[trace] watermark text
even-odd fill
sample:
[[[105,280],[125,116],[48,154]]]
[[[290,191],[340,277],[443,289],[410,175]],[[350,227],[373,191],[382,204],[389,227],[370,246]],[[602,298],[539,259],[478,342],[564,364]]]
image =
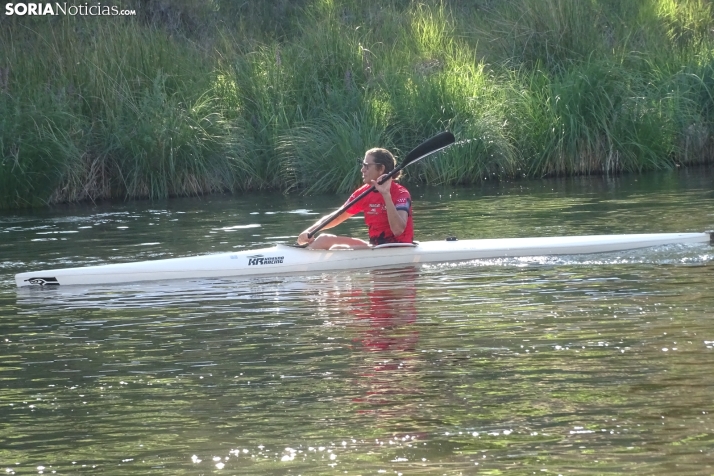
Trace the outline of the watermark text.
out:
[[[136,16],[136,10],[123,10],[116,6],[102,5],[101,3],[93,4],[86,3],[78,5],[72,4],[65,2],[57,2],[53,3],[7,3],[5,6],[5,16],[56,16],[60,15],[81,16]]]

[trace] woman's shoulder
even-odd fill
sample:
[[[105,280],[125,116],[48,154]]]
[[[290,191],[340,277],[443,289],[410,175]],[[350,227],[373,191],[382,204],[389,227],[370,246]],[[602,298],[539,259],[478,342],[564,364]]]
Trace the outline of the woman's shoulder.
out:
[[[409,194],[409,192],[407,188],[403,185],[394,181],[392,182],[391,191],[392,193],[396,193],[405,194],[403,193]]]
[[[366,184],[365,184],[361,186],[352,193],[352,196],[356,196],[367,190],[372,185]]]

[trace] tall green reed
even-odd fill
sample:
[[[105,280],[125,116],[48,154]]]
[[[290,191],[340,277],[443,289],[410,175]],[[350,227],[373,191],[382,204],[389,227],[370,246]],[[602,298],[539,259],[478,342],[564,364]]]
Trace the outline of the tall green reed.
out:
[[[345,193],[351,191],[361,183],[360,166],[364,152],[377,144],[387,148],[393,148],[385,123],[378,111],[368,110],[358,111],[353,115],[331,113],[292,129],[281,138],[279,149],[279,155],[281,159],[284,181],[288,186],[309,193],[321,193],[330,192]]]
[[[485,18],[475,20],[476,35],[486,41],[479,42],[486,55],[494,56],[516,67],[524,66],[528,68],[540,67],[552,71],[564,71],[573,63],[587,58],[606,49],[613,40],[613,27],[603,15],[604,2],[588,0],[523,0],[515,2],[502,2],[487,8]]]
[[[66,201],[120,197],[161,197],[237,189],[233,169],[241,165],[232,154],[231,129],[209,97],[209,78],[200,71],[209,65],[189,44],[180,49],[164,31],[142,28],[135,24],[91,24],[87,22],[63,20],[45,30],[17,29],[5,34],[3,40],[9,46],[6,60],[10,67],[12,81],[6,92],[3,111],[14,112],[14,116],[3,115],[16,124],[15,129],[2,128],[3,154],[7,163],[22,134],[15,131],[19,125],[31,122],[42,125],[25,128],[24,150],[35,152],[16,156],[12,175],[3,173],[5,182],[20,184],[34,197],[13,198],[8,184],[2,198],[5,206],[16,206],[22,203]],[[28,45],[34,45],[36,53],[29,62],[23,53]],[[39,111],[45,121],[38,120],[30,111]],[[48,168],[47,163],[59,164]]]
[[[161,198],[173,195],[193,195],[228,190],[232,189],[231,163],[223,154],[226,140],[231,131],[219,113],[215,112],[210,98],[199,98],[195,101],[167,91],[165,75],[158,75],[153,82],[151,88],[130,96],[100,126],[99,136],[110,140],[101,143],[102,153],[108,156],[118,175],[119,185],[128,196]]]
[[[8,94],[0,94],[0,152],[2,156],[0,163],[0,208],[35,206],[46,204],[52,200],[51,193],[58,193],[64,177],[72,172],[83,159],[83,147],[84,138],[82,132],[86,125],[82,117],[72,113],[72,107],[65,96],[45,95],[28,105]],[[85,198],[85,194],[80,191],[74,194],[78,199]]]
[[[460,142],[443,153],[407,169],[406,180],[434,183],[476,183],[487,178],[649,170],[711,160],[714,125],[711,2],[703,0],[645,0],[636,3],[611,0],[520,0],[505,2],[385,1],[329,0],[238,3],[220,0],[201,6],[185,0],[172,3],[144,1],[140,16],[102,23],[78,18],[4,20],[0,35],[0,139],[3,164],[0,197],[2,207],[84,199],[151,197],[271,188],[298,193],[345,192],[360,180],[353,160],[371,146],[387,146],[400,155],[443,128],[452,130]]]
[[[675,120],[664,98],[659,98],[642,79],[615,64],[594,61],[572,68],[566,75],[551,77],[539,71],[531,74],[524,106],[532,117],[525,117],[522,123],[522,133],[518,136],[527,138],[521,148],[524,152],[529,175],[553,175],[631,172],[657,168],[671,168],[676,134]]]

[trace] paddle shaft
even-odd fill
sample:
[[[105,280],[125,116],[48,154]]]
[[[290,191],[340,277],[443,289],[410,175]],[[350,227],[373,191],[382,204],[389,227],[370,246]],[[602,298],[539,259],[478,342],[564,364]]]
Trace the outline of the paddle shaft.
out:
[[[452,133],[448,132],[442,132],[423,143],[408,153],[404,161],[391,171],[381,177],[377,184],[381,185],[407,166],[454,143],[455,139]],[[307,235],[310,239],[318,232],[356,203],[371,193],[375,190],[375,186],[373,185],[366,190],[334,212],[324,221],[311,232]]]
[[[334,212],[322,223],[314,230],[308,234],[308,238],[312,238],[314,235],[348,209],[353,205],[369,194],[376,190],[375,186],[373,185],[366,190]],[[381,185],[404,167],[397,167],[381,178],[377,183]]]

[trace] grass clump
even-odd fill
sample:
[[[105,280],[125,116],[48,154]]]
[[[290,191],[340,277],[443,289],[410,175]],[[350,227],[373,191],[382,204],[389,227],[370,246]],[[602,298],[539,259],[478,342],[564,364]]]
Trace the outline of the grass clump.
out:
[[[532,142],[525,142],[522,149],[530,156],[528,173],[538,176],[560,174],[578,174],[634,172],[650,169],[671,167],[676,133],[674,129],[674,111],[667,107],[665,98],[658,97],[657,91],[645,91],[647,87],[621,67],[594,62],[571,69],[568,73],[551,80],[536,72],[531,78],[526,108],[536,120],[520,122],[527,128],[523,131],[524,137],[540,139]]]
[[[355,159],[374,146],[388,147],[400,156],[440,130],[450,129],[459,140],[453,147],[406,170],[406,181],[473,184],[485,180],[527,176],[638,172],[712,161],[714,145],[714,25],[711,0],[647,0],[623,3],[615,0],[413,1],[304,0],[239,3],[221,0],[206,3],[151,1],[122,4],[137,11],[136,17],[115,17],[108,21],[76,17],[0,18],[0,207],[32,206],[65,201],[162,197],[268,189],[302,193],[347,192],[360,181]]]
[[[67,103],[67,98],[48,95],[43,96],[41,101],[30,104],[24,104],[16,98],[6,94],[0,96],[0,107],[4,113],[0,115],[0,150],[2,154],[0,165],[0,189],[3,200],[20,206],[36,206],[45,203],[44,197],[51,193],[58,193],[63,178],[75,168],[82,159],[83,152],[81,132],[85,125],[80,117],[71,113],[72,105]]]

